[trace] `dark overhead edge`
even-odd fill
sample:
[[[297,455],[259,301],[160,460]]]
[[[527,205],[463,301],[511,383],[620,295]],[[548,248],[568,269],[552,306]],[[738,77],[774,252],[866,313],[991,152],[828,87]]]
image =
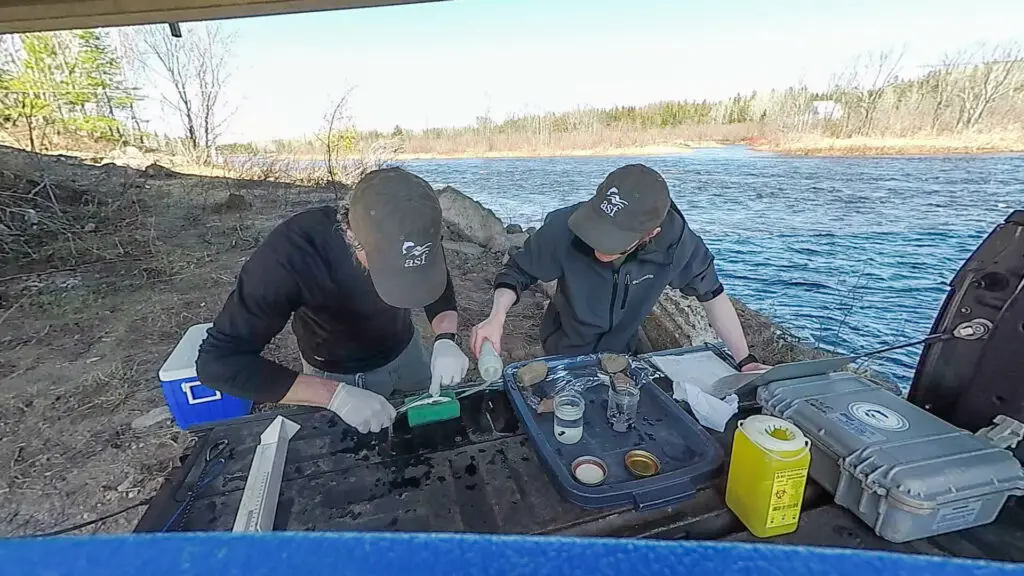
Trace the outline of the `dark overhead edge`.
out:
[[[20,0],[0,0],[0,33],[16,33],[70,29],[77,29],[219,19],[395,5],[442,1],[438,0],[140,0],[129,2],[117,0],[58,0],[42,1]]]

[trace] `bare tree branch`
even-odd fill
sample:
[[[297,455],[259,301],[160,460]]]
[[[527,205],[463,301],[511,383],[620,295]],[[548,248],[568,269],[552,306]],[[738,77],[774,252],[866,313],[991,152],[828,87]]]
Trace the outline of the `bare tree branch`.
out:
[[[906,51],[904,47],[898,51],[894,50],[888,50],[869,56],[869,74],[872,78],[870,83],[863,87],[863,97],[861,105],[863,117],[856,132],[866,134],[871,132],[878,107],[887,90],[898,81],[897,73]]]
[[[962,73],[962,68],[967,59],[967,53],[962,50],[952,53],[948,53],[944,56],[938,69],[928,73],[932,83],[934,100],[932,109],[931,128],[933,133],[937,131],[940,123],[949,108],[954,89],[957,76]]]
[[[1018,43],[1010,43],[1003,45],[996,45],[990,49],[981,44],[976,53],[982,59],[982,63],[971,68],[961,84],[958,96],[961,102],[961,107],[957,122],[957,128],[969,130],[978,125],[991,105],[1009,94],[1024,81],[1024,53]]]
[[[337,173],[335,167],[335,156],[337,153],[336,146],[334,142],[334,133],[336,125],[340,126],[346,119],[348,105],[348,101],[352,89],[348,89],[338,100],[327,115],[327,129],[324,143],[325,147],[326,161],[329,182],[336,196],[340,198],[340,193],[337,183]]]
[[[221,135],[226,122],[222,108],[222,97],[229,75],[229,64],[233,39],[217,23],[186,27],[184,38],[174,38],[162,27],[156,26],[143,29],[141,35],[146,54],[154,62],[159,73],[171,87],[168,92],[161,95],[163,101],[178,114],[182,130],[189,146],[205,162],[209,162],[218,139]]]

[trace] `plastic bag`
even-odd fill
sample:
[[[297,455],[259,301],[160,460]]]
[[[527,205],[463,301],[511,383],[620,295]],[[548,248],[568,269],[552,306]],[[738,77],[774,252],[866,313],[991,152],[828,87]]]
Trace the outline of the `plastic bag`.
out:
[[[678,401],[686,401],[690,406],[691,410],[701,425],[719,432],[723,432],[729,420],[738,410],[738,398],[734,393],[721,400],[703,391],[697,385],[690,383],[683,384],[679,382],[673,382],[673,398]]]
[[[539,411],[541,403],[545,400],[566,392],[573,392],[580,393],[594,386],[601,385],[608,386],[610,382],[608,377],[600,371],[598,366],[591,362],[599,356],[595,355],[585,355],[568,360],[548,362],[548,373],[544,380],[530,387],[529,392],[523,394],[525,401],[535,411]]]

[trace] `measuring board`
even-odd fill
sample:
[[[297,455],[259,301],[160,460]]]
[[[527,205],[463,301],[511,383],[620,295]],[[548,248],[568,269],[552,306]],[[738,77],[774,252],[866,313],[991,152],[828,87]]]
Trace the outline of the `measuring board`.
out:
[[[272,530],[274,521],[289,441],[299,429],[300,425],[279,415],[260,436],[260,443],[255,452],[233,528],[233,532],[267,532]]]

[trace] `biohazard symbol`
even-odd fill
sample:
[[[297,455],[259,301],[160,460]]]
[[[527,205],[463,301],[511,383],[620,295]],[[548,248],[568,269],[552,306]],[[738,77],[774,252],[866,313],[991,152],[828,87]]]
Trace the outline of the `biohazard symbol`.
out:
[[[775,492],[775,499],[779,500],[783,500],[786,497],[787,493],[785,489],[780,489]]]

